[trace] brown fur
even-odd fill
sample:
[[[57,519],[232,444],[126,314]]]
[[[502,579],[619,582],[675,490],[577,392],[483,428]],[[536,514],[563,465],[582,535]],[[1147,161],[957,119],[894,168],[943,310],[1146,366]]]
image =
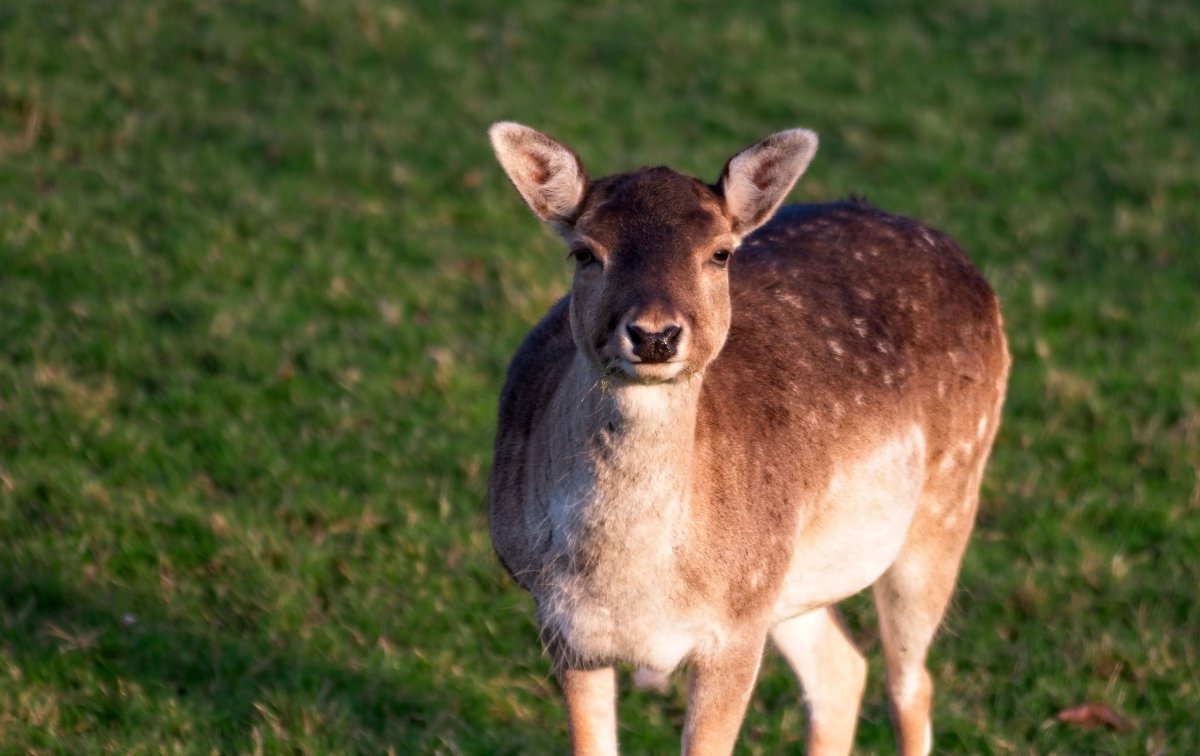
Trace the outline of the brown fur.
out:
[[[898,735],[906,750],[927,749],[928,705],[923,657],[949,596],[974,515],[979,482],[999,418],[1009,361],[997,298],[955,243],[933,230],[858,202],[787,207],[737,246],[738,237],[774,210],[801,169],[780,173],[797,148],[788,131],[740,154],[766,204],[733,217],[725,199],[730,166],[713,187],[660,166],[589,182],[563,235],[594,252],[597,263],[578,266],[572,294],[558,303],[525,340],[510,367],[502,394],[490,493],[493,539],[501,562],[538,601],[545,639],[563,679],[623,661],[670,668],[679,648],[694,670],[685,743],[692,752],[727,752],[737,731],[767,633],[794,612],[815,611],[869,584],[886,563],[859,584],[823,593],[820,585],[838,574],[812,574],[813,587],[794,585],[796,560],[826,550],[850,566],[862,557],[854,533],[876,520],[846,521],[869,510],[898,523],[895,563],[876,585],[877,600],[894,612],[882,617]],[[866,665],[835,627],[818,620],[788,625],[845,661],[808,664],[777,638],[808,689],[820,676],[837,678],[845,703],[807,695],[820,720],[836,708],[854,712]],[[658,328],[670,322],[684,327],[683,372],[652,388],[634,384],[659,379],[645,367],[621,363],[620,328],[633,320]],[[857,511],[830,497],[832,490],[872,491],[872,480],[859,480],[873,458],[893,480],[911,480],[920,497]],[[842,721],[810,736],[810,747],[843,750],[852,742],[853,722]],[[573,733],[591,702],[571,703]],[[737,248],[726,269],[713,262],[714,251]],[[573,491],[562,477],[580,480],[583,490]],[[679,639],[669,633],[676,626],[689,629]]]

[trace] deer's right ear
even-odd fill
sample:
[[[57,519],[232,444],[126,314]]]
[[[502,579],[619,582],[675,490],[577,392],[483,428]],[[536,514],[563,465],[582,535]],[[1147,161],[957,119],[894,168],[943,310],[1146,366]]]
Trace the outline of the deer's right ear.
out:
[[[567,230],[575,219],[587,187],[588,179],[581,161],[573,151],[545,134],[531,128],[512,122],[500,122],[492,125],[488,132],[496,157],[512,182],[536,216],[563,231]]]

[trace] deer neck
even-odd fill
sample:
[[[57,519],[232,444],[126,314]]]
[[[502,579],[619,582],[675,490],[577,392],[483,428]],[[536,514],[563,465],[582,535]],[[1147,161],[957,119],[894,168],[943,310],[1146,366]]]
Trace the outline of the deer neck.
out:
[[[670,383],[641,385],[606,378],[582,357],[577,357],[555,398],[554,416],[559,422],[551,442],[557,449],[550,456],[555,462],[551,477],[550,516],[556,531],[573,544],[588,539],[609,544],[621,543],[620,553],[645,548],[661,551],[683,536],[691,498],[697,409],[701,380],[699,376]]]

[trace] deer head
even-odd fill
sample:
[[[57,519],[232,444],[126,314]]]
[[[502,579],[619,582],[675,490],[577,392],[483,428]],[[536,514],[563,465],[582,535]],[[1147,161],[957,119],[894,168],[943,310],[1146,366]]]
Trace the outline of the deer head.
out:
[[[591,181],[579,157],[569,148],[540,132],[512,122],[494,124],[488,132],[497,158],[534,215],[556,228],[566,241],[575,264],[570,307],[572,334],[579,351],[602,373],[639,384],[667,382],[702,371],[719,354],[728,334],[731,316],[728,277],[740,242],[771,217],[816,153],[818,138],[812,131],[794,129],[777,133],[731,157],[716,184],[707,184],[664,167],[644,168]]]

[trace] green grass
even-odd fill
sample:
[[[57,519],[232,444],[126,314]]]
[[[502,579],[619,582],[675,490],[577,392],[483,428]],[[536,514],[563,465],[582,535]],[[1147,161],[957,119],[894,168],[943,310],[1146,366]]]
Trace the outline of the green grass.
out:
[[[530,602],[494,563],[483,505],[496,397],[507,359],[525,331],[567,286],[568,267],[553,235],[539,229],[492,160],[483,132],[492,120],[517,118],[575,145],[595,174],[660,162],[711,179],[731,152],[772,131],[801,124],[821,132],[822,149],[794,198],[816,202],[860,191],[880,206],[930,221],[959,239],[1003,296],[1015,364],[1006,416],[985,486],[986,501],[948,622],[933,653],[938,752],[1193,753],[1200,751],[1200,306],[1200,139],[1200,11],[1194,3],[819,2],[738,10],[714,3],[455,2],[122,2],[9,0],[0,7],[0,743],[5,751],[528,753],[563,751],[567,735],[555,685],[537,643]],[[796,751],[804,735],[797,689],[781,662],[769,658],[743,730],[740,753]],[[678,685],[671,695],[623,694],[621,737],[630,754],[676,749],[684,702]],[[892,751],[869,601],[851,600],[847,618],[874,658],[858,743],[863,753]],[[1053,720],[1062,707],[1106,701],[1132,723],[1126,732],[1074,729]]]

